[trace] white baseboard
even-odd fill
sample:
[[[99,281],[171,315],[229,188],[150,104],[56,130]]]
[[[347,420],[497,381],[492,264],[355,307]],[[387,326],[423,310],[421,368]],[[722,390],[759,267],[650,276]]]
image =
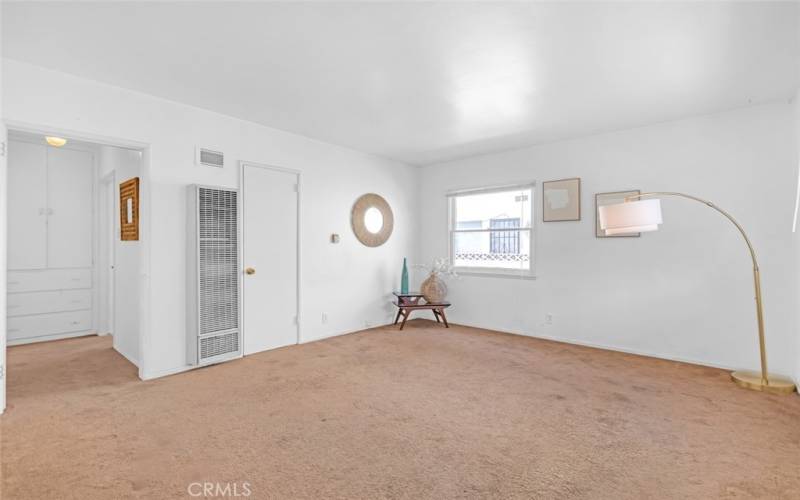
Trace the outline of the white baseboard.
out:
[[[298,344],[307,344],[311,342],[315,342],[319,340],[323,340],[344,335],[349,335],[352,333],[362,332],[365,330],[371,330],[374,328],[380,328],[392,325],[394,321],[394,314],[390,318],[383,318],[375,321],[375,324],[371,326],[366,326],[363,328],[359,328],[355,330],[346,330],[342,332],[325,333],[316,337],[305,338],[301,338]]]
[[[7,346],[15,346],[41,342],[66,339],[87,336],[97,335],[96,330],[85,330],[81,331],[59,334],[42,336],[31,338],[11,340],[7,340]]]
[[[180,373],[202,367],[201,366],[185,365],[183,366],[160,370],[147,371],[141,374],[140,375],[141,380],[150,380],[159,378]]]
[[[625,348],[613,345],[586,341],[562,337],[526,332],[519,330],[501,330],[494,327],[479,324],[455,322],[451,321],[451,324],[455,324],[470,327],[523,336],[545,340],[576,345],[625,353],[667,360],[717,368],[727,370],[736,370],[736,367],[696,359],[677,356],[671,356],[640,350]]]
[[[208,365],[201,365],[197,366],[191,365],[176,367],[160,370],[149,370],[141,374],[140,377],[143,380],[151,380],[184,372],[203,367]],[[308,339],[302,339],[296,345],[304,344],[344,335],[355,333],[373,328],[378,328],[392,323],[388,323],[358,330],[353,330],[328,334]],[[122,352],[117,351],[133,363],[136,364]],[[224,362],[235,361],[243,357],[235,358]]]
[[[315,337],[305,339],[301,339],[297,344],[305,344],[327,339],[340,336],[356,333],[367,330],[389,326],[393,324],[392,320],[390,320],[386,323],[379,323],[372,326],[363,328],[361,329],[330,333]]]
[[[686,363],[734,371],[735,367],[690,358],[670,356],[639,350],[631,349],[605,344],[573,339],[526,332],[519,330],[501,330],[485,325],[478,324],[456,323],[451,321],[450,324],[463,326],[540,339],[550,341],[564,343],[637,355]],[[200,368],[200,366],[185,365],[168,369],[152,371],[140,375],[141,380],[150,380],[172,375]],[[385,324],[377,325],[367,328],[327,334],[317,337],[301,340],[298,344],[305,344],[345,335],[356,333],[366,330],[392,325],[394,323],[390,322]],[[800,385],[800,380],[795,381]]]
[[[476,324],[458,323],[450,322],[450,324],[482,329],[551,341],[619,352],[660,359],[716,368],[730,371],[734,371],[741,368],[728,365],[710,362],[693,358],[689,358],[677,356],[671,356],[645,351],[620,347],[611,345],[566,338],[526,332],[518,330],[501,330],[488,326]],[[792,377],[781,373],[774,373],[774,375],[787,377],[793,380],[798,387],[800,387],[800,376],[796,377]],[[795,394],[800,397],[800,392]]]

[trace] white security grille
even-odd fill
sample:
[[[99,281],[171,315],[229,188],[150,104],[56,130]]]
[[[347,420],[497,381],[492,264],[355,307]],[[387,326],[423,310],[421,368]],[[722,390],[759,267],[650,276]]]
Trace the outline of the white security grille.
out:
[[[200,187],[199,192],[199,250],[200,336],[238,328],[238,288],[237,195],[236,191],[231,191]]]
[[[529,254],[513,253],[456,253],[454,258],[458,261],[470,261],[493,262],[529,262]]]

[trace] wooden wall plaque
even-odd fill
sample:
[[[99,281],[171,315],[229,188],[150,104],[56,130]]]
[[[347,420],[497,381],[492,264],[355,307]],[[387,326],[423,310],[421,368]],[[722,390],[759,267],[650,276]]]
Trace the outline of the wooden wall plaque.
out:
[[[119,187],[120,205],[120,217],[121,241],[139,241],[139,178],[136,177],[120,183]]]

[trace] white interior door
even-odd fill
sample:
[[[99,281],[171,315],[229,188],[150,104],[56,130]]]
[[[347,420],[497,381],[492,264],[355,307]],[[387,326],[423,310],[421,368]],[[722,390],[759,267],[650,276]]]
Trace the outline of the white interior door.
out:
[[[245,271],[243,278],[243,343],[245,355],[297,343],[298,339],[297,315],[298,311],[298,197],[299,175],[295,173],[245,164],[242,171],[243,215],[243,264]]]
[[[84,151],[66,149],[48,148],[47,177],[48,206],[47,259],[49,268],[90,268],[93,264],[93,186],[94,178],[92,154]]]
[[[15,187],[8,191],[8,207],[12,207],[12,216],[8,218],[8,248],[7,265],[9,269],[42,269],[47,267],[47,190],[47,146],[12,140],[8,148],[9,162],[8,183]]]
[[[110,182],[106,185],[107,205],[106,212],[110,217],[106,226],[107,250],[106,248],[107,268],[106,285],[108,290],[107,297],[107,321],[109,332],[113,334],[116,330],[115,325],[116,316],[115,312],[116,304],[116,244],[120,221],[117,191],[116,176],[112,175]]]

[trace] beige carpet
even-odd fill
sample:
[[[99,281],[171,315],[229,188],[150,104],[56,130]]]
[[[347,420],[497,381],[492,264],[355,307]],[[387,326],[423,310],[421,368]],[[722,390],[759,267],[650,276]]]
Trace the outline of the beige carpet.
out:
[[[429,321],[412,321],[403,332],[382,328],[251,356],[241,360],[149,382],[139,382],[134,368],[111,348],[111,338],[92,337],[9,348],[8,410],[2,418],[2,499],[56,499],[191,498],[186,489],[194,482],[230,483],[242,495],[245,481],[252,498],[434,498],[800,498],[800,396],[780,397],[739,389],[719,370],[460,327],[444,329]]]

